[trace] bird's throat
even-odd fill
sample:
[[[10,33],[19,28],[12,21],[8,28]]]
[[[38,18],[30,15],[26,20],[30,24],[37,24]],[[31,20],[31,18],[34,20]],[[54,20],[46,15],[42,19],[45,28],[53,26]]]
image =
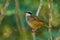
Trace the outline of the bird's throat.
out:
[[[26,16],[26,20],[29,21],[31,17],[32,16]]]

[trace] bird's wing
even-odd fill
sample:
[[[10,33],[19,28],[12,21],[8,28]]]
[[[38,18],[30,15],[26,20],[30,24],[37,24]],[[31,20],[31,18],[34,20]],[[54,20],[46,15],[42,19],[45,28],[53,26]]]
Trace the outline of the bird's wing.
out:
[[[40,19],[36,16],[31,16],[32,19],[39,22],[44,22],[44,21]]]
[[[38,16],[31,16],[31,21],[37,24],[44,25],[45,25],[45,22],[37,17]]]

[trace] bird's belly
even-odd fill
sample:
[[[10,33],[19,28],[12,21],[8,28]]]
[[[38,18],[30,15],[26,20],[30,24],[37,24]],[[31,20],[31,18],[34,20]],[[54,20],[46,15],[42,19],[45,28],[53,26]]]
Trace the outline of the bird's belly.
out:
[[[36,29],[40,28],[41,26],[35,22],[28,22],[28,24],[29,24],[31,28]]]

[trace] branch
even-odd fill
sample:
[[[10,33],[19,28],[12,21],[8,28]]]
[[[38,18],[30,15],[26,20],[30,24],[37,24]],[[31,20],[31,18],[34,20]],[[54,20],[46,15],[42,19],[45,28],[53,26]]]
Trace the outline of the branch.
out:
[[[4,7],[1,11],[1,15],[6,15],[6,11],[11,1],[12,0],[7,0]]]
[[[19,5],[18,4],[18,0],[15,0],[16,5],[15,10],[16,13],[20,20],[22,28],[23,31],[24,29],[24,24],[21,12],[20,11]]]
[[[27,31],[23,29],[25,29],[23,20],[22,15],[20,11],[18,0],[15,0],[16,8],[15,6],[15,11],[17,15],[16,14],[16,18],[18,15],[18,17],[20,20],[21,24],[20,24],[22,28],[22,31],[20,32],[23,37],[24,40],[28,40],[26,34],[27,36],[26,32]],[[20,26],[18,26],[18,30],[20,30]],[[17,20],[16,19],[16,21],[17,21]],[[19,21],[18,20],[18,22],[19,22]]]
[[[36,37],[35,32],[32,32],[32,34],[33,40],[36,40]]]
[[[20,22],[18,20],[18,16],[17,18],[18,15],[15,15],[17,27],[18,27],[18,32],[21,33],[20,28],[20,26],[18,22]],[[19,9],[18,3],[17,0],[15,0],[16,7],[15,8],[15,13],[17,14]]]
[[[49,12],[49,30],[50,36],[49,40],[52,40],[52,36],[51,32],[52,24],[51,26],[52,19],[53,7],[53,0],[48,0],[48,4]]]
[[[43,0],[40,0],[40,2],[37,12],[36,11],[36,16],[38,16],[43,4]]]
[[[0,21],[0,24],[6,14],[6,11],[11,1],[12,0],[7,0],[3,9],[1,9]]]

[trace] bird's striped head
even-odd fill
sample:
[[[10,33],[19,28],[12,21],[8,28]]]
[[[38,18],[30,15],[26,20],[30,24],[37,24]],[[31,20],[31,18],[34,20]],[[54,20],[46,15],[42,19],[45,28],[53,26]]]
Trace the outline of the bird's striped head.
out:
[[[27,11],[26,14],[26,16],[31,16],[32,14],[32,12],[31,11]]]

